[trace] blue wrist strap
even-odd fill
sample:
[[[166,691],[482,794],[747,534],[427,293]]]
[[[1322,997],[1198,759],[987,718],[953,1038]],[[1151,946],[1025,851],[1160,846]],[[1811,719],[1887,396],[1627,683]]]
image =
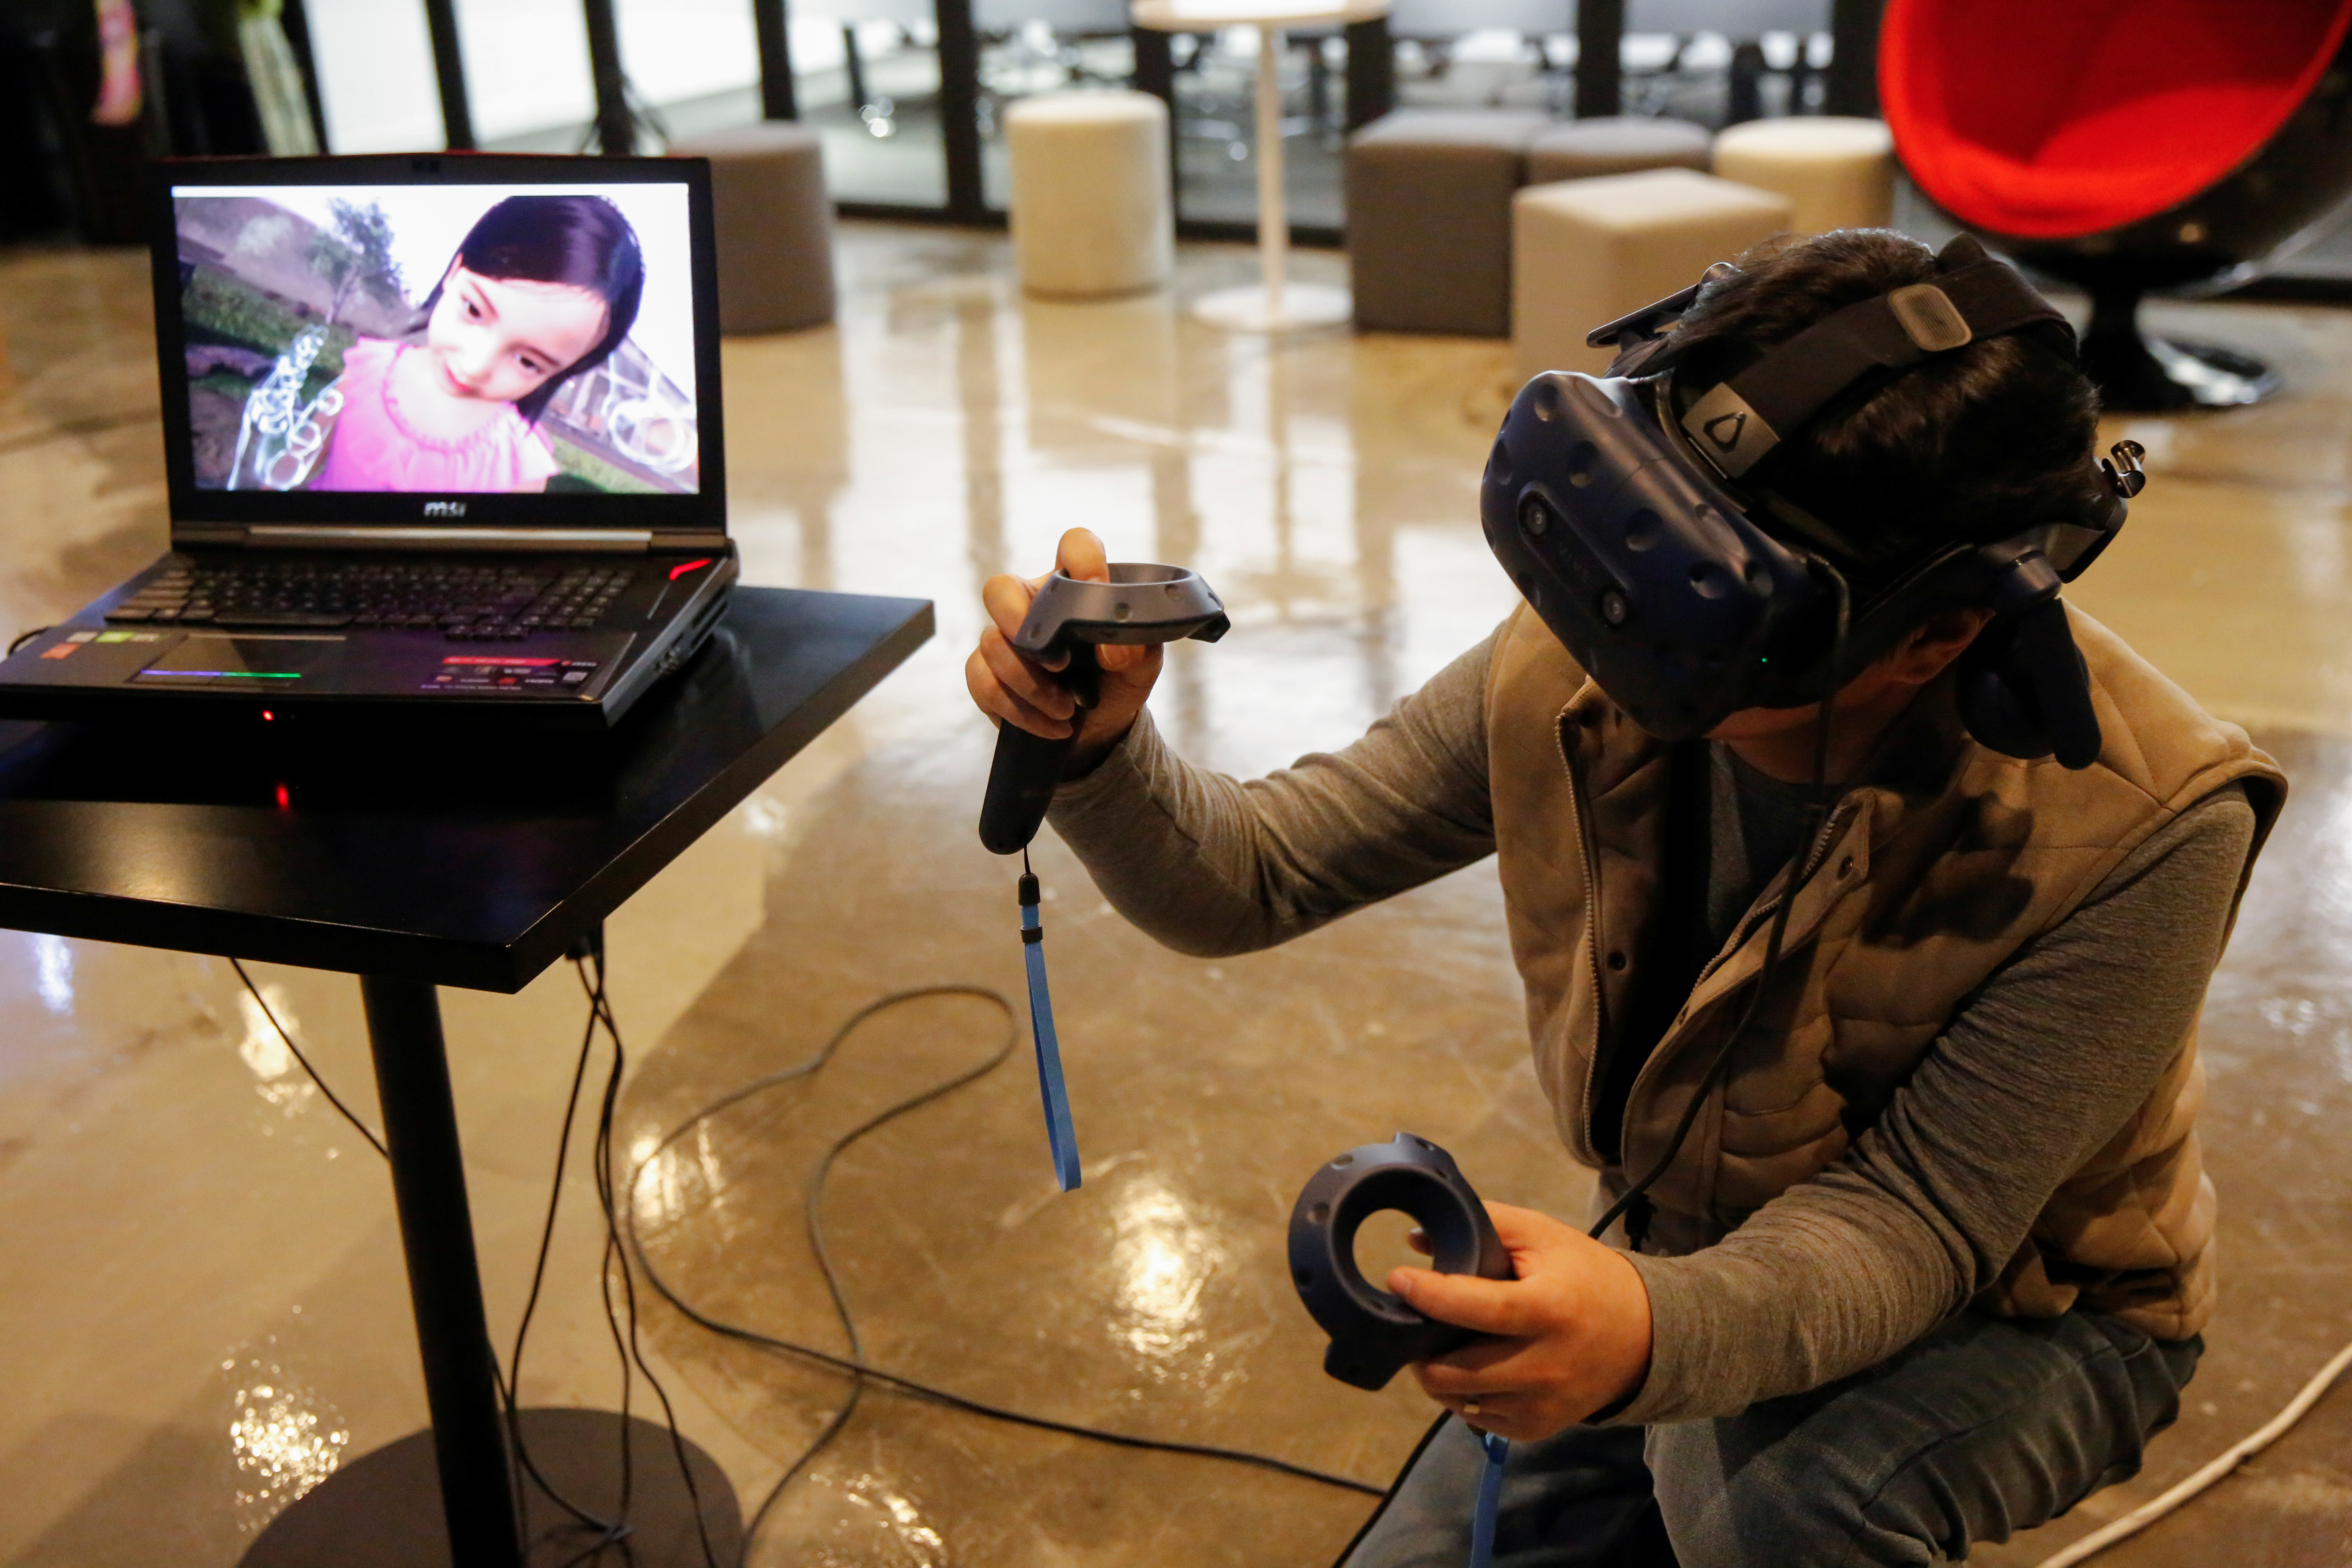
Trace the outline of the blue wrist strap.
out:
[[[1501,1488],[1509,1447],[1507,1440],[1491,1434],[1477,1434],[1487,1457],[1481,1475],[1473,1522],[1469,1568],[1491,1568]]]
[[[1019,891],[1030,1015],[1049,1147],[1059,1190],[1073,1191],[1081,1184],[1081,1173],[1071,1111],[1058,1049],[1044,953],[1037,879],[1024,871]]]

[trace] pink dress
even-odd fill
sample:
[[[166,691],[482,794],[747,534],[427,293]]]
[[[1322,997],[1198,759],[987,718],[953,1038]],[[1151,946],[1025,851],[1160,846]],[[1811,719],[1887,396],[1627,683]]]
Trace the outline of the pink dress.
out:
[[[306,485],[307,489],[444,493],[537,491],[560,469],[546,441],[509,403],[475,434],[459,441],[438,441],[418,434],[401,418],[391,384],[392,370],[411,346],[384,340],[362,338],[343,353],[344,372],[336,384],[344,398],[324,456]]]

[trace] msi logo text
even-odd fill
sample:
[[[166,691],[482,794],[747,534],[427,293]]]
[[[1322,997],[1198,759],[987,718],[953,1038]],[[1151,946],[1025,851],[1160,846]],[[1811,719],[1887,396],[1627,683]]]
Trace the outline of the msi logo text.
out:
[[[424,516],[427,518],[461,518],[467,513],[467,503],[460,501],[428,501],[424,504]]]

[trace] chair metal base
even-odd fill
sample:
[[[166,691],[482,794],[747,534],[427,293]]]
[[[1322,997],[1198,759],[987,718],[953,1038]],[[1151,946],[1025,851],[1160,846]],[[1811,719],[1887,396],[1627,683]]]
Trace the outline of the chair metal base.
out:
[[[454,1568],[431,1431],[419,1431],[352,1461],[287,1509],[263,1531],[240,1562],[248,1568]],[[700,1500],[701,1532],[666,1426],[633,1416],[626,1425],[632,1479],[626,1541],[583,1556],[596,1538],[526,1477],[523,1489],[525,1562],[533,1568],[632,1563],[636,1568],[734,1568],[743,1530],[738,1499],[717,1462],[689,1441],[683,1446]],[[530,1458],[557,1490],[585,1510],[610,1520],[618,1509],[622,1418],[613,1411],[554,1408],[524,1410],[519,1417]],[[708,1532],[710,1557],[706,1561],[702,1531]]]
[[[2081,367],[2100,389],[2103,405],[2111,411],[2159,413],[2244,405],[2262,401],[2281,390],[2279,374],[2256,359],[2219,344],[2145,335],[2136,320],[2140,290],[2095,291],[2092,321],[2081,342]]]

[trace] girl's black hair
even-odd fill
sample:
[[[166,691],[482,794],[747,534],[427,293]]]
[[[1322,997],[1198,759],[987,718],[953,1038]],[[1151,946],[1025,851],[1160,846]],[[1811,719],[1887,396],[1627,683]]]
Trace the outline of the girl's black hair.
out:
[[[1840,565],[1864,595],[1954,540],[1997,541],[2051,513],[2072,514],[2095,504],[2084,489],[2099,481],[2086,457],[2096,439],[2096,389],[2069,359],[2036,337],[2020,334],[1979,341],[1895,376],[1864,378],[1771,456],[1768,487],[1830,526],[1853,551]],[[1801,240],[1769,241],[1739,258],[1739,273],[1706,286],[1676,331],[1689,344],[1675,373],[1677,387],[1706,388],[1843,306],[1936,278],[1936,254],[1916,239],[1885,229],[1848,229]]]
[[[588,289],[604,300],[609,312],[605,333],[591,350],[514,404],[527,422],[536,425],[549,401],[565,382],[601,364],[624,340],[634,324],[642,298],[645,271],[641,247],[632,226],[611,201],[593,195],[516,195],[500,200],[476,221],[451,260],[483,278],[562,285]],[[417,326],[422,327],[442,297],[447,268],[422,305]]]

